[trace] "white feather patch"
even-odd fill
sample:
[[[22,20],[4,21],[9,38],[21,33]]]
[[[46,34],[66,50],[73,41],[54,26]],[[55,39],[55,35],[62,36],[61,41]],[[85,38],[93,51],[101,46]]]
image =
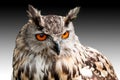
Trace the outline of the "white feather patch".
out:
[[[93,76],[92,71],[87,67],[85,67],[81,69],[80,72],[82,75],[82,76],[91,78]]]

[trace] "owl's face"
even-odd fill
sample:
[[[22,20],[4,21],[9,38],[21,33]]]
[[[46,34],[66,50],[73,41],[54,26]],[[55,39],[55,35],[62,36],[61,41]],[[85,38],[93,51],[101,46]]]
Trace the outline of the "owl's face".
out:
[[[50,15],[44,16],[40,15],[39,11],[38,11],[34,8],[31,6],[29,6],[29,13],[28,11],[29,15],[30,19],[29,20],[27,29],[26,27],[25,36],[25,41],[31,50],[35,52],[35,53],[39,53],[44,50],[47,52],[49,52],[49,55],[53,54],[55,55],[59,55],[62,49],[63,51],[64,47],[69,46],[69,44],[74,43],[76,39],[76,36],[74,32],[74,28],[72,22],[71,23],[72,18],[69,18],[76,15],[69,16],[70,14],[66,17],[54,15]]]

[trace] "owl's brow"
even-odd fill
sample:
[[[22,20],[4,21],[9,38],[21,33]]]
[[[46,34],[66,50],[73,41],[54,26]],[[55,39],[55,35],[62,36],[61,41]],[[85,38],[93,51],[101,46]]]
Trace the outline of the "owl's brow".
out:
[[[43,28],[44,27],[40,25],[40,17],[34,17],[36,18],[32,18],[32,19],[37,27],[38,30],[42,30]]]
[[[43,29],[43,28],[40,24],[38,27],[37,25],[37,30],[42,31]]]

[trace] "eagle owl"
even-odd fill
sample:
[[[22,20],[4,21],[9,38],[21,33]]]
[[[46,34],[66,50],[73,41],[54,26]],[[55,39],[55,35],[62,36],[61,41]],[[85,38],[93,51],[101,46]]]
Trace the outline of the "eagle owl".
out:
[[[16,39],[16,44],[13,55],[13,75],[12,80],[118,80],[118,79],[115,73],[112,65],[108,59],[103,55],[95,49],[91,48],[92,47],[87,47],[81,44],[79,40],[77,35],[75,34],[74,27],[72,21],[72,20],[76,18],[79,11],[79,7],[70,10],[66,16],[52,15],[41,15],[41,12],[35,8],[31,5],[29,5],[28,8],[28,15],[29,19],[27,23],[22,27]]]

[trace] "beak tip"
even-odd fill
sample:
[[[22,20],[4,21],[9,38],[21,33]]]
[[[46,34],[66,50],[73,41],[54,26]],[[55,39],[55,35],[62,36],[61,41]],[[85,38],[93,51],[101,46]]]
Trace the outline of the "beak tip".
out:
[[[53,50],[57,53],[58,56],[60,53],[60,45],[59,47],[58,43],[55,43],[54,48],[53,46]]]
[[[60,53],[60,51],[58,51],[57,54],[58,56]]]
[[[60,53],[60,48],[58,47],[54,47],[54,50],[57,54],[58,56]]]

